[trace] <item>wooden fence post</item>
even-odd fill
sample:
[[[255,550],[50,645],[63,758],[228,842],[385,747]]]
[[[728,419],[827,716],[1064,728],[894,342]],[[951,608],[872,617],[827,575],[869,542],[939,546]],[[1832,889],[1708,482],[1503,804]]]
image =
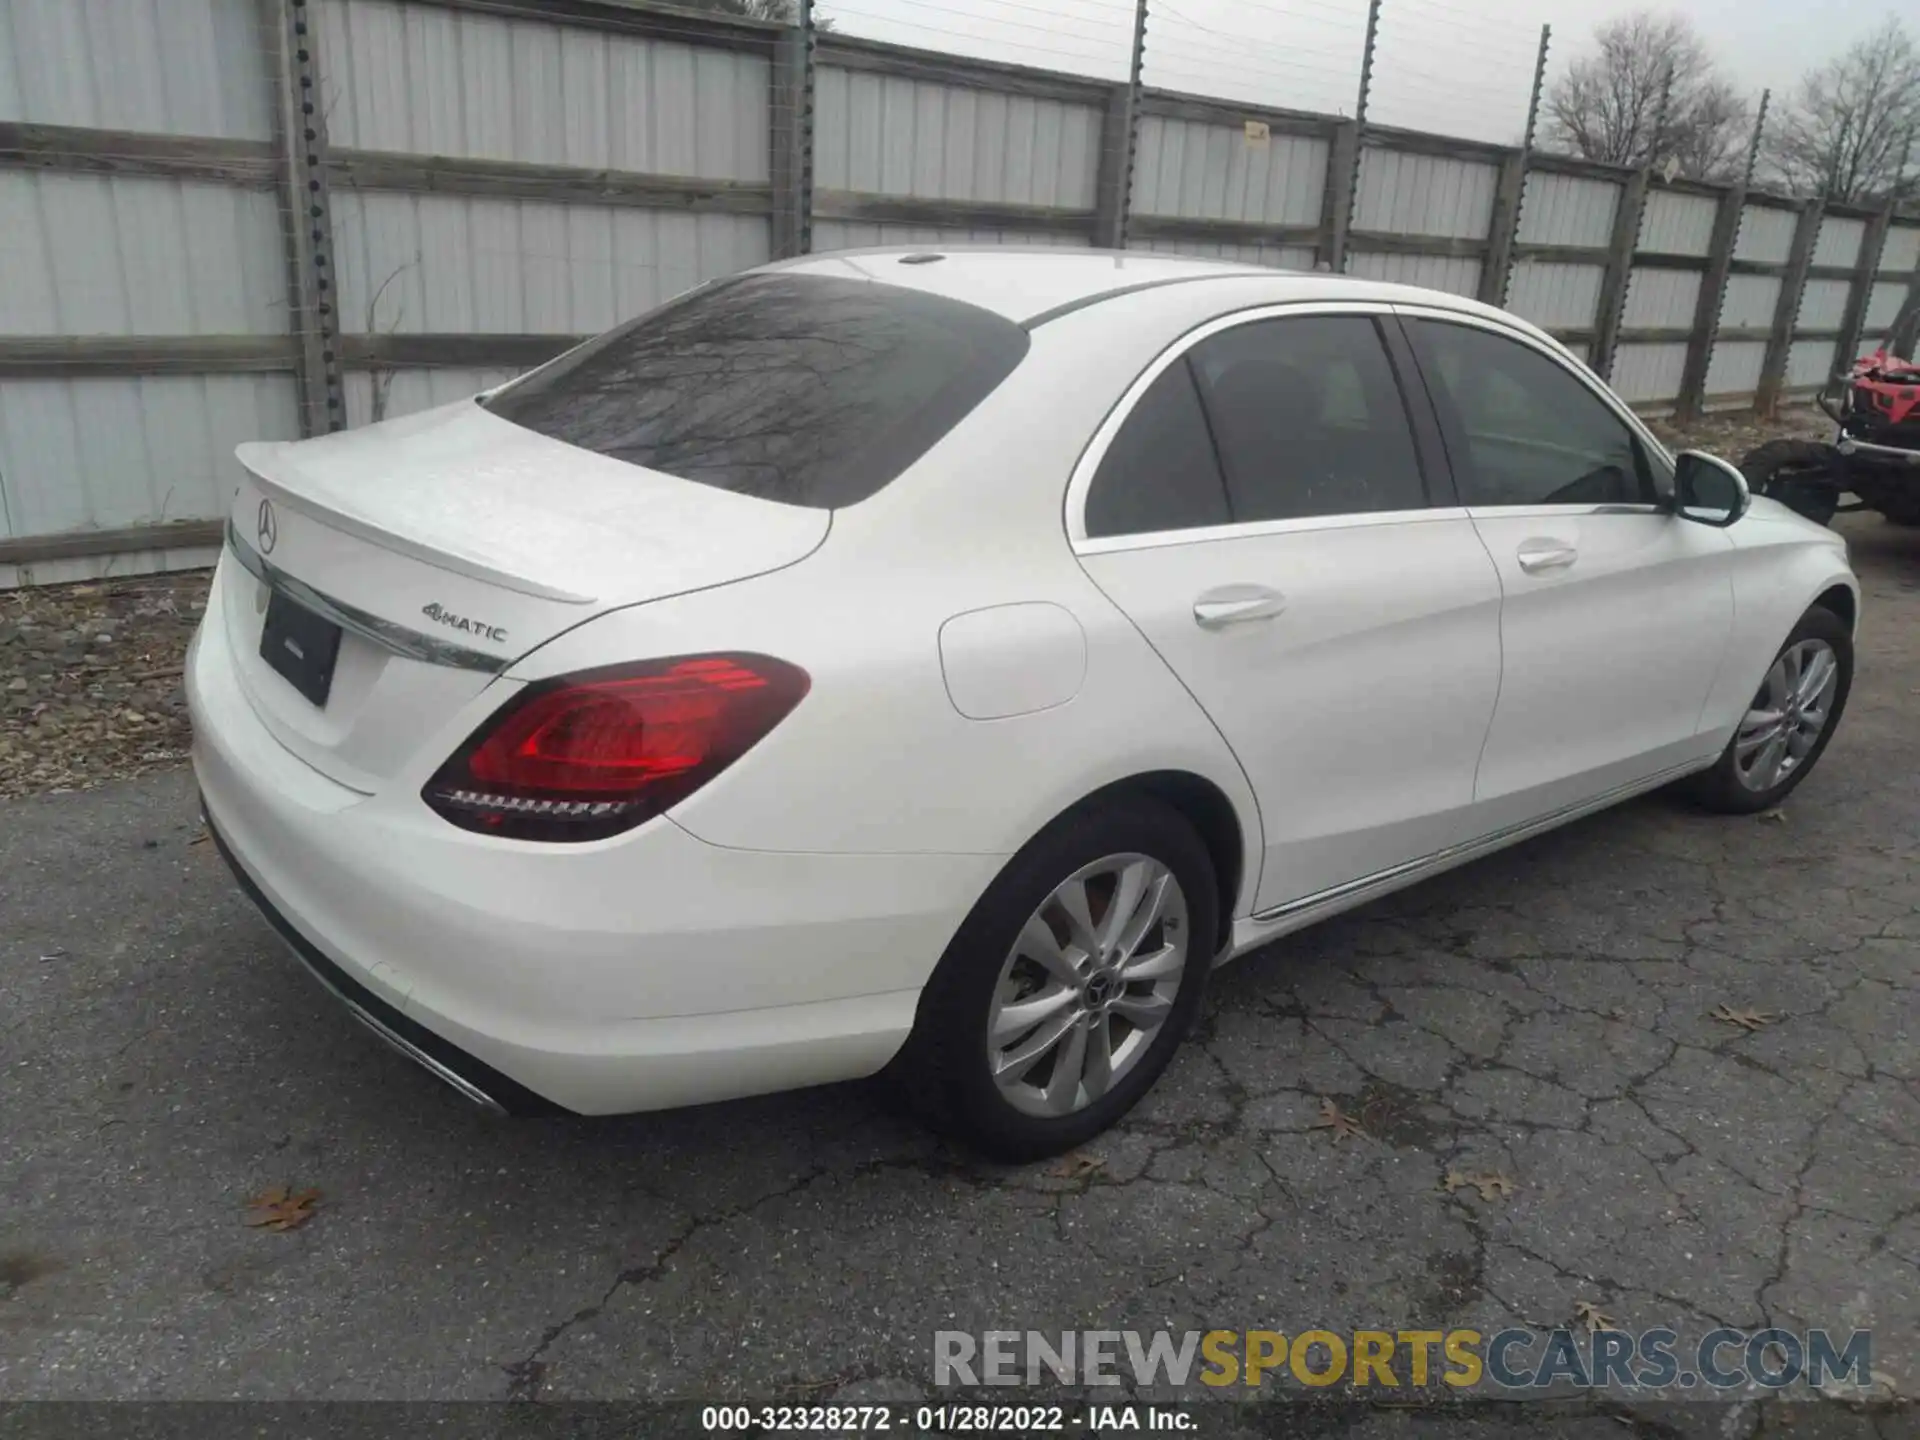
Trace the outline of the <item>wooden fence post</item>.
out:
[[[1610,378],[1630,280],[1632,263],[1644,213],[1650,178],[1648,170],[1641,168],[1628,179],[1619,197],[1596,309],[1595,334],[1588,358],[1591,369],[1603,378]]]
[[[1703,276],[1687,346],[1676,412],[1682,422],[1697,419],[1704,405],[1705,388],[1748,188],[1743,178],[1721,196],[1710,238],[1707,266]]]
[[[1800,208],[1765,352],[1755,406],[1760,414],[1772,414],[1777,410],[1785,379],[1795,329],[1808,272],[1824,212],[1823,200],[1816,198],[1803,202]]]

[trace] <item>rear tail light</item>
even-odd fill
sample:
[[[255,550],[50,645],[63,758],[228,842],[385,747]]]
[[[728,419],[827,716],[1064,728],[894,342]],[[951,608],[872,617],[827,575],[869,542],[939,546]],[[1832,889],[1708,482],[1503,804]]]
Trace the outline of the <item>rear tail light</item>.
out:
[[[618,833],[668,809],[712,779],[767,734],[807,693],[810,679],[802,669],[769,657],[750,654],[718,654],[673,658],[583,672],[528,686],[486,722],[437,773],[421,793],[428,806],[465,829],[506,837],[550,841],[585,841]]]

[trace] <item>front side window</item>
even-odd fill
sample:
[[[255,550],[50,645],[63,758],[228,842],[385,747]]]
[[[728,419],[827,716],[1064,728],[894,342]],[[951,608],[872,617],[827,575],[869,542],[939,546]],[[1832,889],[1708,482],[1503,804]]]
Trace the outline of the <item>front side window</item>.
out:
[[[1190,355],[1224,465],[1234,520],[1244,522],[1419,509],[1428,503],[1401,392],[1375,322],[1366,316],[1315,315],[1253,321],[1218,333],[1196,344]]]
[[[1629,427],[1566,367],[1518,341],[1476,327],[1422,319],[1409,322],[1425,375],[1447,430],[1456,483],[1465,504],[1479,506],[1650,504],[1656,499],[1647,458]]]
[[[1029,347],[1023,328],[979,306],[896,286],[823,275],[752,274],[708,286],[600,336],[485,401],[494,415],[558,440],[640,466],[758,498],[819,509],[853,504],[876,493],[940,440],[1013,370]]]

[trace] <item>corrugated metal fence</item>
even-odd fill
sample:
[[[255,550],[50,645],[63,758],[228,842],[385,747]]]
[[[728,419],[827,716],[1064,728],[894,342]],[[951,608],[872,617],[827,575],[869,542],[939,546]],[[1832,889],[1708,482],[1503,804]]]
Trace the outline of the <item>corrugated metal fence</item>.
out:
[[[1113,244],[1395,279],[1498,301],[1556,333],[1637,404],[1653,409],[1764,405],[1820,384],[1861,333],[1892,318],[1920,271],[1920,219],[1816,205],[1311,114],[1127,87],[1064,74],[951,57],[824,33],[810,52],[791,29],[595,0],[0,0],[0,585],[206,562],[235,473],[232,446],[403,413],[480,389],[701,280],[786,254],[880,243]]]

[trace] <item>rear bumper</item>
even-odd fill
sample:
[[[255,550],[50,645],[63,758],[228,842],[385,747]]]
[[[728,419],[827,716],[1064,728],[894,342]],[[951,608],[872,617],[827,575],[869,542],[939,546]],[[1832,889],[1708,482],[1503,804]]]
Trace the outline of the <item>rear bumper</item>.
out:
[[[959,923],[1001,863],[993,856],[780,854],[709,846],[662,817],[610,841],[552,847],[474,835],[446,824],[418,800],[418,781],[402,777],[373,797],[340,787],[291,754],[262,725],[239,686],[219,616],[212,607],[189,656],[185,682],[195,730],[193,761],[210,827],[246,891],[314,973],[374,1031],[471,1097],[515,1113],[556,1109],[591,1114],[671,1107],[857,1077],[883,1067],[911,1031],[919,992]]]

